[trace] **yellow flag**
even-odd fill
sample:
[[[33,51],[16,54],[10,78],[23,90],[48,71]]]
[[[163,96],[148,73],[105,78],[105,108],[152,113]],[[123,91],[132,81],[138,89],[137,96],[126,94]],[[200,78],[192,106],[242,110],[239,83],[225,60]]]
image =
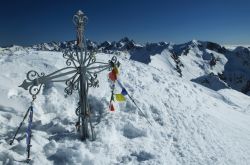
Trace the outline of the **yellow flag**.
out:
[[[117,76],[119,73],[119,71],[117,67],[114,67],[114,70]]]
[[[120,102],[125,101],[125,97],[121,94],[115,94],[115,97],[117,101],[122,101]]]

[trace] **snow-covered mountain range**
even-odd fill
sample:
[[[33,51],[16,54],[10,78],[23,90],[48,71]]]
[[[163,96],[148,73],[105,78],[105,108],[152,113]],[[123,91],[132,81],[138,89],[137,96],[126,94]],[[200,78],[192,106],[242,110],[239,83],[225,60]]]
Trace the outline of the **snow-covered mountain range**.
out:
[[[95,130],[97,137],[93,142],[88,141],[84,142],[80,141],[75,128],[76,117],[75,113],[78,97],[76,93],[65,99],[64,94],[65,83],[54,83],[44,87],[34,103],[34,119],[30,164],[41,164],[45,165],[56,164],[102,165],[124,164],[135,165],[139,164],[156,165],[209,165],[213,164],[242,165],[250,165],[250,100],[248,83],[250,79],[250,47],[224,47],[216,43],[199,41],[194,40],[184,44],[160,43],[150,43],[143,45],[137,44],[133,41],[126,38],[118,42],[106,42],[99,44],[88,41],[88,46],[92,45],[92,50],[97,51],[96,60],[106,62],[115,54],[121,63],[119,78],[128,91],[145,114],[147,119],[151,122],[152,127],[129,99],[121,103],[115,102],[115,113],[108,110],[111,91],[108,80],[107,72],[98,74],[100,88],[90,88],[89,95],[89,102],[94,111],[95,119]],[[65,60],[62,56],[62,51],[66,49],[74,49],[74,41],[68,42],[40,44],[29,47],[13,46],[0,49],[0,164],[9,165],[21,164],[26,158],[26,145],[25,134],[27,121],[11,147],[9,143],[31,101],[31,97],[28,92],[18,87],[23,81],[28,71],[33,70],[47,74],[65,66]],[[116,93],[121,91],[118,87]]]
[[[118,54],[122,52],[129,54],[129,59],[137,61],[147,64],[152,65],[157,61],[157,65],[155,67],[162,70],[168,70],[175,71],[182,77],[203,85],[209,88],[216,90],[224,88],[232,88],[245,94],[250,95],[250,46],[225,46],[210,42],[198,41],[194,40],[183,44],[175,44],[163,42],[156,43],[138,44],[126,37],[117,42],[113,41],[114,42],[105,41],[99,44],[93,41],[87,40],[86,43],[88,50],[105,53]],[[24,48],[24,47],[14,46],[6,48],[3,50],[9,52],[21,49],[26,49],[24,50],[33,49],[39,51],[63,51],[67,49],[74,49],[75,41],[67,41],[63,42],[55,42],[39,44]],[[162,65],[158,66],[158,61],[161,61]]]

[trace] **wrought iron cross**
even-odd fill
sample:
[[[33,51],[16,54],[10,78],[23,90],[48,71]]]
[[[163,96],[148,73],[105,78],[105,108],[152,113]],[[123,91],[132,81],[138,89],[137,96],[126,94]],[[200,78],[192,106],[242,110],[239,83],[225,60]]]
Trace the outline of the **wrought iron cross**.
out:
[[[63,56],[66,60],[67,67],[58,70],[50,74],[46,75],[44,73],[40,73],[40,74],[36,71],[32,70],[27,73],[26,78],[20,86],[26,90],[28,90],[34,99],[40,91],[42,86],[50,82],[65,82],[66,86],[65,91],[66,95],[71,95],[74,90],[78,91],[79,95],[79,99],[78,106],[75,112],[78,117],[78,121],[76,125],[80,134],[82,140],[89,138],[93,140],[95,139],[93,128],[90,118],[91,113],[91,109],[88,100],[88,93],[89,87],[98,87],[99,82],[97,79],[97,74],[105,70],[111,70],[113,67],[121,65],[114,55],[108,63],[100,62],[96,62],[95,53],[94,51],[88,52],[86,42],[84,34],[85,26],[87,22],[87,18],[83,12],[80,9],[73,17],[73,22],[76,26],[77,38],[77,42],[73,49],[67,49],[63,52]]]

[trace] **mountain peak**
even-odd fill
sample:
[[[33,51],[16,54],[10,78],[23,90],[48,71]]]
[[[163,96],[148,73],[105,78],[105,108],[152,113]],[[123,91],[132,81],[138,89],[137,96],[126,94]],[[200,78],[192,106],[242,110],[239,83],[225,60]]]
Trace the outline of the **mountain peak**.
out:
[[[135,41],[131,40],[127,37],[123,37],[119,42],[126,42],[124,43],[133,42]]]

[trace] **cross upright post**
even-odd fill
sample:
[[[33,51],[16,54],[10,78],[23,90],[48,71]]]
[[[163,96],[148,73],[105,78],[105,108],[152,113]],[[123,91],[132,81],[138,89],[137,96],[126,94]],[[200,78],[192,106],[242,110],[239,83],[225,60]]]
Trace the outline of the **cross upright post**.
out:
[[[87,55],[87,47],[85,43],[84,30],[85,26],[87,22],[87,18],[82,11],[79,10],[73,17],[73,21],[76,27],[77,37],[77,47],[79,47],[80,53],[81,54],[80,59],[81,60],[80,65],[80,77],[79,75],[80,81],[79,99],[79,103],[80,109],[77,111],[81,111],[76,113],[79,117],[78,121],[76,126],[79,127],[78,130],[80,132],[81,138],[82,140],[86,140],[89,136],[88,123],[90,123],[91,133],[92,139],[94,139],[94,136],[92,123],[89,116],[90,114],[90,108],[88,104],[88,90],[86,76],[86,69],[85,62]],[[83,49],[85,53],[83,56]]]

